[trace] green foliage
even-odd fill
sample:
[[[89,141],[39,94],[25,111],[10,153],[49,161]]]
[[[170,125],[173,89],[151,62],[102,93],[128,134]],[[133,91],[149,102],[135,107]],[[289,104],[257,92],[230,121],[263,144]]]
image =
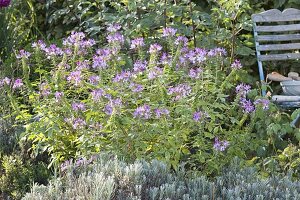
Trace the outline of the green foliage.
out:
[[[113,1],[99,0],[95,1],[85,0],[69,0],[67,1],[47,1],[47,21],[49,25],[47,35],[49,37],[54,36],[60,38],[72,30],[83,31],[91,35],[100,35],[105,31],[104,27],[109,24],[118,23],[122,25],[126,31],[124,35],[131,36],[135,36],[139,35],[148,36],[154,36],[158,33],[153,30],[161,30],[162,27],[171,24],[186,35],[192,35],[192,31],[190,27],[192,18],[193,17],[200,13],[195,11],[191,16],[189,1],[179,1],[175,3],[169,0],[163,1],[154,1],[156,0],[144,1],[140,0],[136,1],[117,0]]]
[[[37,157],[33,157],[29,155],[31,153],[28,150],[31,144],[27,142],[19,142],[20,136],[24,131],[24,127],[15,120],[16,115],[13,114],[14,110],[10,104],[9,96],[7,96],[7,93],[2,90],[0,92],[0,161],[0,199],[20,199],[25,193],[29,191],[30,187],[33,182],[38,182],[45,185],[51,173],[47,167],[48,163],[47,156],[41,154]],[[9,72],[12,65],[7,67],[5,71],[2,71],[3,75],[11,74],[13,73]]]
[[[36,35],[39,35],[38,24],[36,20],[36,12],[35,8],[40,4],[32,0],[13,0],[10,5],[6,8],[2,8],[0,11],[0,24],[1,28],[0,33],[0,60],[4,61],[7,59],[9,59],[15,48],[19,48],[26,45],[33,40],[36,39]]]
[[[299,146],[294,145],[290,143],[287,147],[282,150],[277,150],[276,154],[272,156],[270,156],[263,158],[254,157],[248,164],[253,166],[254,165],[258,166],[261,170],[261,174],[264,176],[270,176],[275,173],[287,174],[288,173],[292,175],[294,177],[298,179],[299,178],[300,162],[299,157],[300,153]]]
[[[88,160],[84,160],[80,164],[76,163],[66,166],[67,170],[64,171],[62,176],[53,179],[48,186],[33,185],[32,192],[25,195],[24,200],[33,200],[42,198],[46,200],[51,199],[82,199],[123,199],[142,199],[146,200],[151,199],[181,199],[185,200],[208,199],[285,199],[296,199],[300,198],[300,183],[296,181],[292,181],[289,176],[284,177],[274,176],[270,178],[262,179],[254,168],[248,168],[242,169],[236,161],[230,166],[229,170],[223,172],[222,176],[216,177],[212,182],[205,177],[198,177],[192,174],[189,175],[182,169],[174,173],[170,171],[164,163],[154,160],[149,163],[144,161],[137,161],[132,164],[128,164],[110,156],[101,156],[96,159]]]
[[[204,0],[182,0],[178,1],[170,0],[159,1],[153,0],[140,0],[136,1],[120,0],[109,1],[103,0],[92,1],[88,0],[80,0],[57,1],[51,0],[46,2],[46,6],[37,8],[37,13],[46,13],[45,23],[43,29],[49,39],[54,37],[61,38],[73,30],[79,31],[83,31],[97,40],[104,41],[104,27],[109,24],[119,23],[124,27],[125,35],[131,37],[141,36],[146,37],[150,40],[156,40],[163,27],[174,27],[182,34],[192,39],[192,43],[197,46],[211,48],[215,46],[223,46],[228,50],[231,60],[237,57],[241,59],[250,72],[254,77],[247,75],[244,78],[254,83],[256,74],[256,62],[252,29],[251,15],[265,10],[277,8],[282,10],[289,7],[300,8],[300,1],[290,0],[269,0],[265,1],[255,0],[232,0],[226,1]],[[40,14],[39,18],[44,18]]]
[[[250,14],[251,8],[247,1],[204,1],[200,2],[187,0],[179,1],[170,1],[172,0],[158,1],[154,0],[146,1],[141,0],[135,1],[117,0],[113,1],[99,0],[95,1],[85,0],[69,0],[67,1],[47,1],[47,36],[49,38],[53,37],[60,38],[73,30],[86,32],[91,36],[98,36],[103,41],[104,27],[109,24],[117,23],[121,24],[125,31],[124,34],[130,37],[142,36],[151,39],[155,39],[161,31],[163,27],[174,27],[182,34],[191,38],[195,46],[205,46],[209,48],[220,45],[230,49],[229,53],[232,59],[237,56],[254,56],[252,37]]]
[[[8,199],[12,198],[15,199],[19,199],[27,192],[28,192],[33,182],[38,182],[41,184],[47,184],[47,180],[50,174],[44,162],[38,161],[35,163],[29,160],[25,161],[23,156],[17,155],[12,155],[6,156],[1,157],[1,161],[0,170],[1,170],[0,177],[0,195],[1,199]]]
[[[229,59],[224,56],[224,49],[218,48],[207,50],[196,48],[183,48],[184,43],[176,44],[176,37],[170,36],[162,40],[167,54],[163,57],[160,50],[147,52],[144,46],[126,51],[127,47],[123,44],[123,39],[120,35],[101,48],[96,51],[90,46],[84,47],[87,41],[92,42],[84,37],[84,33],[74,33],[65,40],[63,47],[59,48],[53,45],[47,46],[40,41],[31,56],[25,52],[20,51],[19,67],[23,69],[23,79],[25,86],[21,91],[10,85],[4,85],[4,91],[7,95],[20,123],[25,123],[26,131],[23,135],[25,139],[33,142],[32,150],[36,153],[47,152],[51,153],[52,163],[57,164],[65,160],[82,156],[87,156],[100,151],[111,151],[118,155],[122,155],[128,160],[153,158],[166,161],[170,166],[177,168],[179,161],[186,161],[190,168],[200,170],[207,174],[212,175],[219,173],[221,168],[232,160],[236,156],[247,158],[260,148],[267,148],[274,151],[273,143],[267,143],[273,139],[273,135],[267,132],[259,131],[260,127],[256,127],[256,123],[277,110],[272,104],[262,108],[258,102],[256,106],[256,112],[252,112],[254,108],[250,100],[250,111],[246,111],[241,108],[241,97],[246,98],[245,93],[226,95],[233,90],[236,83],[245,73],[237,61],[230,67]],[[217,139],[226,144],[223,150],[214,147]],[[276,118],[271,117],[270,121],[260,123],[269,127]],[[121,33],[113,32],[108,33],[108,39]],[[287,135],[292,129],[279,135],[279,138]],[[48,70],[43,70],[40,66],[48,66]],[[96,77],[98,81],[91,81],[91,77]],[[81,107],[75,107],[79,103]],[[150,48],[154,49],[153,43]],[[228,141],[230,145],[227,150]]]
[[[213,32],[211,36],[211,40],[217,42],[217,43],[230,49],[230,55],[232,59],[236,56],[240,57],[245,56],[255,55],[255,51],[251,48],[253,45],[252,40],[252,23],[250,18],[249,11],[251,8],[248,1],[240,0],[232,0],[230,1],[222,0],[216,2],[212,9],[211,17],[213,21],[211,29]]]

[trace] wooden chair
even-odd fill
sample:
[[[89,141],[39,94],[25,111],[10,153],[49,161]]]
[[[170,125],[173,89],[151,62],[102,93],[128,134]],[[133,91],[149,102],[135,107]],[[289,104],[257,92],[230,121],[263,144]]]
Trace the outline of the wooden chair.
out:
[[[252,15],[253,27],[255,42],[259,74],[262,85],[266,84],[265,80],[266,78],[264,74],[263,62],[268,61],[275,61],[286,60],[299,59],[300,55],[299,51],[300,47],[300,10],[291,8],[289,8],[282,12],[276,9],[272,9],[261,13]],[[287,105],[291,105],[297,107],[300,105],[300,96],[298,101],[292,103],[287,103]],[[266,89],[262,89],[263,97],[266,93]]]

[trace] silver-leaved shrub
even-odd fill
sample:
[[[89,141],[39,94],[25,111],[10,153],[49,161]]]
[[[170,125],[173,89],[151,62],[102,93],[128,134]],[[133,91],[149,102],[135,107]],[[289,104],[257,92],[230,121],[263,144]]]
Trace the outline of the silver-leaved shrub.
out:
[[[213,180],[203,176],[187,175],[183,169],[174,173],[162,162],[155,160],[150,162],[140,161],[136,161],[132,164],[128,164],[112,156],[102,156],[88,160],[83,159],[67,165],[64,171],[64,174],[52,180],[48,186],[34,184],[30,193],[26,194],[23,200],[36,200],[43,199],[47,200],[54,199],[70,199],[109,200],[113,199],[122,200],[136,200],[140,199],[147,200],[180,199],[184,200],[215,199],[249,199],[253,200],[272,199],[283,199],[287,200],[300,198],[300,182],[292,180],[291,176],[274,176],[263,179],[254,168],[241,168],[236,160],[231,164],[229,169]]]

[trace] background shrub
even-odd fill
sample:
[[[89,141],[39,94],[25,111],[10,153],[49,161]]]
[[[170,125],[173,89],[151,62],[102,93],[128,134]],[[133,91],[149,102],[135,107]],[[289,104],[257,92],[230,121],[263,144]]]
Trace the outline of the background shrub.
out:
[[[0,41],[0,61],[3,62],[10,59],[16,48],[25,46],[37,38],[37,36],[43,36],[39,29],[40,28],[37,16],[37,12],[41,8],[38,6],[42,4],[37,1],[33,0],[12,0],[9,6],[5,8],[0,8],[0,24],[1,28],[0,33],[1,40]],[[7,70],[7,69],[1,67],[1,72]],[[0,66],[2,66],[1,62]]]
[[[1,171],[0,176],[1,174],[0,183],[0,197],[3,199],[20,199],[25,193],[29,191],[31,186],[33,182],[37,182],[41,184],[46,184],[48,183],[47,179],[50,177],[50,173],[45,163],[36,159],[35,161],[29,160],[23,160],[25,156],[17,155],[12,155],[8,156],[4,155],[6,156],[1,156],[1,160],[2,162],[0,167]]]

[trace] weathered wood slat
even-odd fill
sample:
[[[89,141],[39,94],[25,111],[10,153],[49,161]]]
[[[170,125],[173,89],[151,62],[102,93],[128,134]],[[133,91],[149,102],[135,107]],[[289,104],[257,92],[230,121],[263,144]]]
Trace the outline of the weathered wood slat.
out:
[[[300,49],[300,43],[291,43],[287,44],[270,44],[260,45],[256,48],[260,51],[264,51],[281,50],[287,50]]]
[[[275,54],[263,55],[259,55],[258,58],[259,61],[264,61],[281,60],[285,60],[300,59],[300,53],[287,53],[285,54]]]
[[[293,21],[300,21],[300,10],[292,8],[288,8],[290,9],[287,9],[282,12],[280,10],[274,9],[269,10],[258,14],[253,14],[252,16],[252,20],[257,23],[258,22],[274,22]]]
[[[287,41],[296,40],[300,40],[300,34],[291,34],[287,35],[261,35],[257,36],[257,40],[258,42],[271,41]]]
[[[265,26],[256,26],[256,31],[259,32],[278,32],[295,31],[300,30],[300,24],[291,24],[287,25],[281,25]]]
[[[300,15],[290,15],[282,17],[281,15],[273,16],[266,16],[256,15],[252,17],[252,20],[257,23],[262,22],[277,22],[294,21],[300,21]]]

